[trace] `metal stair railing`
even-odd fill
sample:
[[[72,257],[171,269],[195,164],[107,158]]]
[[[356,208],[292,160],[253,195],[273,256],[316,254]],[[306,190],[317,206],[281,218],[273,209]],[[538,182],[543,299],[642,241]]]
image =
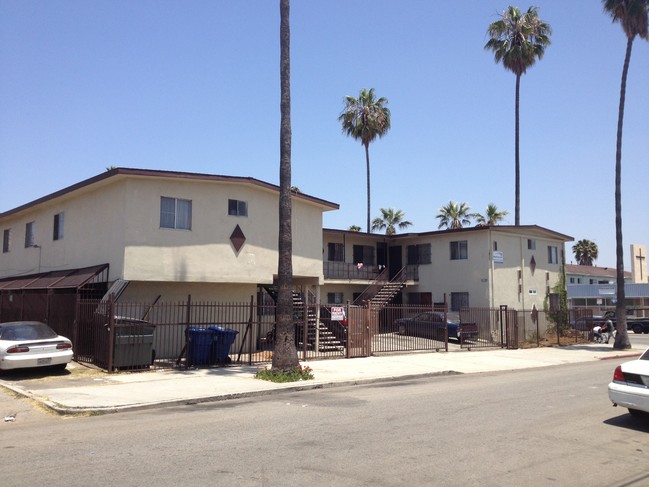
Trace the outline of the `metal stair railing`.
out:
[[[360,305],[365,301],[369,301],[373,297],[382,289],[385,284],[389,282],[387,278],[388,274],[387,268],[384,268],[379,274],[367,288],[353,301],[352,305]]]
[[[382,272],[373,283],[364,290],[359,297],[354,300],[353,305],[359,305],[366,301],[372,301],[374,305],[378,305],[381,307],[399,291],[404,287],[408,276],[408,266],[403,266],[391,281],[387,281],[385,278],[385,274],[387,273],[387,269],[383,270]],[[374,301],[374,298],[381,294],[383,290],[389,290],[389,296],[384,302],[380,301]],[[384,276],[382,280],[378,283],[380,276]]]

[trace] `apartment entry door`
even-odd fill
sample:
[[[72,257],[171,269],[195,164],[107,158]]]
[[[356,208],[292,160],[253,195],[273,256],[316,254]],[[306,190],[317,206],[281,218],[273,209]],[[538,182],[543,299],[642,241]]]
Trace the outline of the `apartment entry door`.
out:
[[[402,260],[402,246],[391,246],[389,249],[388,267],[389,271],[389,279],[392,280],[401,269],[403,267]]]

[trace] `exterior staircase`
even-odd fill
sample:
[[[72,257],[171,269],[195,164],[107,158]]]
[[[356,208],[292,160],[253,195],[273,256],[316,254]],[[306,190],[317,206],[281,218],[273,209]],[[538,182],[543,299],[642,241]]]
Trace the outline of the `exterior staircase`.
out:
[[[378,309],[382,308],[390,302],[393,297],[405,287],[407,274],[404,266],[391,281],[386,281],[384,272],[380,274],[374,282],[364,290],[359,297],[355,300],[353,304],[360,305],[368,301],[373,309]]]
[[[294,318],[296,329],[296,347],[300,350],[316,350],[316,346],[319,352],[335,352],[342,353],[344,350],[344,344],[341,340],[329,327],[326,323],[317,320],[316,308],[313,306],[305,306],[303,295],[293,290],[292,294],[293,298]],[[273,287],[264,287],[275,301],[277,300],[277,289]],[[307,309],[306,338],[304,331],[304,310]]]
[[[405,281],[390,281],[381,288],[376,295],[373,296],[369,301],[372,308],[382,308],[390,302],[394,296],[402,290],[406,286]]]

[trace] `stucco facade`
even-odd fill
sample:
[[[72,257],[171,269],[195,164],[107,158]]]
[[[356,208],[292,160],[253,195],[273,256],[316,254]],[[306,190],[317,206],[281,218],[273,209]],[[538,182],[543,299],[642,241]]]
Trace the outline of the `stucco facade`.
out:
[[[361,276],[362,270],[353,275],[356,266],[354,246],[374,247],[376,259],[363,265],[363,270],[372,265],[378,271],[381,266],[387,266],[390,275],[395,275],[398,270],[404,267],[408,268],[408,280],[398,299],[405,304],[447,302],[453,309],[461,306],[482,307],[496,307],[504,305],[518,309],[542,309],[546,293],[559,282],[565,242],[572,241],[571,237],[537,226],[494,226],[388,236],[372,235],[328,229],[324,231],[325,284],[321,290],[324,297],[353,301],[371,282],[370,276]],[[332,277],[329,272],[344,265],[350,269],[348,278]],[[331,244],[343,245],[343,252],[332,252]],[[343,262],[331,262],[331,257],[344,258]]]
[[[258,284],[272,284],[277,271],[278,213],[279,187],[250,178],[244,178],[118,168],[0,215],[0,228],[8,241],[0,257],[0,277],[24,275],[89,266],[106,263],[110,264],[109,281],[122,279],[130,282],[124,296],[134,299],[160,294],[169,300],[184,298],[191,292],[197,299],[224,300],[244,300],[254,293]],[[316,285],[323,281],[321,246],[322,238],[322,212],[339,208],[334,203],[295,193],[293,199],[293,270],[296,282]],[[172,203],[171,225],[162,222],[165,203]],[[30,245],[26,240],[28,223],[33,234]],[[238,213],[231,211],[232,202],[239,203]],[[182,224],[175,226],[174,216],[180,220],[182,202]],[[172,207],[177,201],[179,210]]]

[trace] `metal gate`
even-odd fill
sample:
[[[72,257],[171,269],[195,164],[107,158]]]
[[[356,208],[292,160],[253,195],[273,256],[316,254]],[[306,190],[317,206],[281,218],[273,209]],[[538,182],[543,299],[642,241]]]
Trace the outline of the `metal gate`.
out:
[[[378,326],[378,310],[373,310],[369,307],[362,307],[349,305],[347,308],[347,331],[348,329],[346,348],[346,355],[348,358],[361,357],[366,357],[371,355],[371,328]]]

